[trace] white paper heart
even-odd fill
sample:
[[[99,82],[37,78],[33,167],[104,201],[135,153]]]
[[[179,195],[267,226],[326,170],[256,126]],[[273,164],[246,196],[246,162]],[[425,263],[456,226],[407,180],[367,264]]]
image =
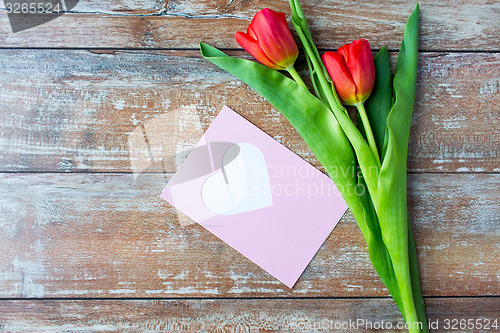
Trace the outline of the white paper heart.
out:
[[[239,143],[231,146],[224,154],[222,158],[222,171],[216,173],[207,178],[202,187],[201,192],[202,200],[207,209],[217,214],[224,215],[232,215],[246,212],[268,207],[272,205],[272,197],[271,190],[267,168],[263,155],[257,147],[248,143]],[[214,161],[215,165],[219,161]]]

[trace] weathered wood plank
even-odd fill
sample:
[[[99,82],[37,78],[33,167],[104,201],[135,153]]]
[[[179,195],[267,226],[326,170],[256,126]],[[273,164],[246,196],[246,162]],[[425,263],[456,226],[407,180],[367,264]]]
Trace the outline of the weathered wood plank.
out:
[[[42,333],[63,331],[74,332],[165,332],[174,333],[225,332],[283,332],[298,333],[321,332],[408,332],[399,328],[402,320],[391,299],[257,299],[219,300],[46,300],[0,301],[0,332],[29,332],[34,331]],[[426,298],[428,320],[439,327],[432,332],[499,332],[490,325],[496,320],[499,321],[500,302],[498,298],[440,299]],[[446,330],[447,321],[452,319],[474,322],[473,328]],[[484,329],[486,321],[490,322],[489,329]],[[381,329],[376,329],[378,325],[383,325]],[[482,323],[482,328],[475,323]]]
[[[70,13],[38,27],[12,34],[5,9],[0,11],[0,44],[4,47],[75,47],[196,48],[200,40],[212,43],[218,47],[229,48],[238,47],[233,37],[236,31],[245,29],[256,12],[265,7],[289,13],[288,1],[249,2],[245,0],[163,1],[151,0],[135,1],[125,0],[106,2],[92,0],[80,2]],[[415,3],[392,0],[377,1],[361,0],[347,2],[338,0],[303,1],[304,10],[310,22],[318,47],[330,49],[338,47],[355,39],[368,38],[376,49],[385,44],[392,49],[399,48],[405,23],[413,8]],[[443,0],[421,1],[421,48],[427,50],[500,50],[500,44],[497,38],[500,24],[500,5],[496,1],[477,0],[462,2]]]
[[[150,144],[155,143],[154,159],[166,164],[150,171],[175,171],[174,155],[192,148],[222,106],[227,104],[269,134],[310,162],[318,166],[317,160],[286,120],[260,96],[247,86],[199,57],[197,51],[105,51],[98,53],[81,50],[1,50],[0,56],[0,171],[85,171],[132,172],[130,157],[144,156],[146,165],[149,154],[145,144],[136,143],[131,152],[129,138],[136,134],[143,135],[140,125],[145,122]],[[409,152],[409,171],[449,172],[464,171],[495,172],[500,171],[498,162],[500,147],[500,93],[500,55],[487,53],[421,53],[417,97]],[[197,130],[187,133],[179,130],[188,126]],[[195,109],[180,112],[174,111],[190,106]],[[241,57],[243,52],[232,52]]]
[[[365,243],[352,216],[347,212],[292,290],[288,288],[198,225],[179,227],[174,209],[158,197],[167,180],[157,173],[141,174],[135,183],[132,174],[0,174],[0,297],[253,297],[387,296],[387,292],[371,267]],[[499,243],[500,175],[470,174],[411,174],[409,178],[409,205],[416,236],[423,289],[426,296],[498,295],[500,290]]]

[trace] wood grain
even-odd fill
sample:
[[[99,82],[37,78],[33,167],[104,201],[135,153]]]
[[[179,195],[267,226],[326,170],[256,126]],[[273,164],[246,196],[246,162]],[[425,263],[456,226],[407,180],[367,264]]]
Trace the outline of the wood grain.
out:
[[[179,227],[174,209],[158,197],[167,180],[157,173],[142,174],[135,182],[132,174],[35,174],[2,174],[0,192],[0,297],[114,297],[322,297],[387,296],[387,292],[371,266],[365,244],[355,222],[349,213],[342,219],[292,290],[288,288],[198,225]],[[411,174],[409,178],[409,206],[417,241],[423,290],[426,296],[458,296],[499,295],[499,247],[500,175],[472,174]]]
[[[343,217],[292,291],[197,224],[186,225],[186,218],[158,197],[165,184],[225,103],[318,168],[318,162],[284,118],[250,88],[200,58],[198,47],[199,40],[229,50],[229,54],[249,58],[234,41],[234,32],[245,30],[254,14],[266,6],[289,14],[288,1],[212,0],[84,0],[65,16],[18,34],[11,31],[5,9],[0,7],[0,333],[25,332],[313,332],[337,332],[332,323],[363,319],[396,323],[402,318],[371,265],[366,246],[350,212]],[[442,323],[435,332],[444,332],[444,319],[500,319],[499,215],[500,211],[500,52],[500,2],[485,0],[421,0],[419,77],[409,151],[409,209],[415,232],[428,319]],[[375,51],[383,45],[396,52],[399,48],[405,23],[415,3],[396,0],[369,1],[302,0],[316,43],[321,50],[334,49],[354,39],[367,38]],[[381,332],[385,330],[349,329],[342,332]],[[464,329],[460,332],[492,332],[496,330]],[[304,59],[299,58],[299,71],[305,71]]]
[[[63,329],[67,332],[161,332],[178,333],[237,332],[289,332],[293,333],[316,332],[349,332],[353,333],[366,332],[406,332],[396,328],[402,320],[391,299],[302,299],[298,300],[282,299],[216,299],[212,300],[60,300],[0,301],[0,332],[23,332],[34,331],[42,333],[57,332]],[[426,298],[428,320],[432,323],[438,323],[439,329],[434,332],[454,332],[445,328],[446,320],[455,319],[483,323],[497,319],[500,308],[499,298],[474,298],[458,299],[450,298],[442,299]],[[471,332],[499,332],[491,329],[464,329],[454,330],[464,333]],[[383,321],[386,328],[393,324],[393,329],[374,329],[375,321],[380,325]],[[351,320],[353,326],[340,329],[335,325],[349,325]],[[358,319],[365,321],[356,328],[355,324]]]
[[[98,172],[133,172],[131,158],[136,157],[150,164],[149,171],[175,171],[179,158],[176,154],[189,152],[224,104],[233,108],[243,116],[314,165],[320,166],[311,152],[286,120],[262,98],[245,84],[200,58],[198,51],[146,51],[24,50],[1,50],[0,58],[0,171]],[[415,172],[499,172],[500,142],[500,82],[500,55],[495,53],[420,53],[417,96],[409,148],[409,170]],[[152,163],[146,144],[137,143],[131,152],[130,138],[136,134],[143,135],[141,126],[144,122],[156,164]],[[231,52],[232,55],[244,56],[244,52]],[[182,128],[193,128],[191,132],[182,132]],[[194,108],[194,112],[183,112],[190,107]],[[298,66],[305,70],[302,59]]]
[[[254,14],[264,7],[286,12],[288,17],[290,12],[287,1],[208,0],[196,1],[119,0],[107,2],[93,0],[80,2],[70,13],[43,25],[22,32],[12,33],[5,10],[0,10],[0,46],[5,47],[75,47],[79,48],[102,47],[125,48],[196,48],[200,40],[225,48],[238,47],[233,37],[236,31],[245,30]],[[414,3],[391,0],[378,1],[360,0],[347,2],[338,0],[315,0],[302,2],[318,47],[326,49],[334,49],[355,39],[368,38],[375,49],[385,45],[392,49],[398,49],[401,42],[404,26],[414,7]],[[497,1],[477,0],[469,1],[421,0],[421,48],[425,50],[480,50],[499,51],[500,44],[497,38],[500,24],[500,5]]]

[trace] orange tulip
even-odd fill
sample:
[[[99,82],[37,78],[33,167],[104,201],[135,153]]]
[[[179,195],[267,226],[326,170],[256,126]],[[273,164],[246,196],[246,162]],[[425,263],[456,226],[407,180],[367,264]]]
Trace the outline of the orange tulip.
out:
[[[349,44],[344,45],[335,52],[330,51],[323,54],[322,59],[327,70],[333,81],[336,90],[344,105],[354,105],[364,102],[371,94],[374,85],[375,77],[375,71],[374,62],[369,43],[364,39],[356,40]]]

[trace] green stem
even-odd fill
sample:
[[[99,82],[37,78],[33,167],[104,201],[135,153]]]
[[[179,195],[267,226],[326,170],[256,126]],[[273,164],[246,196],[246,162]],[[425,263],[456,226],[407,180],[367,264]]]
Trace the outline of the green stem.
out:
[[[300,76],[297,72],[292,64],[285,70],[288,71],[288,72],[297,83],[306,89],[308,89],[304,82]]]
[[[374,136],[368,119],[364,105],[364,101],[355,105],[357,108],[361,117],[362,122],[368,142],[368,143],[373,154],[378,163],[379,168],[381,164],[381,163],[376,144]]]
[[[325,95],[331,110],[333,111],[336,109],[337,105],[334,98],[332,89],[331,84],[329,84],[324,75],[318,75],[320,85]],[[304,48],[306,52],[306,57],[308,54],[314,68],[322,68],[318,60],[314,55],[314,53],[311,47],[307,41],[307,39],[302,30],[296,28],[296,30],[301,40]]]

